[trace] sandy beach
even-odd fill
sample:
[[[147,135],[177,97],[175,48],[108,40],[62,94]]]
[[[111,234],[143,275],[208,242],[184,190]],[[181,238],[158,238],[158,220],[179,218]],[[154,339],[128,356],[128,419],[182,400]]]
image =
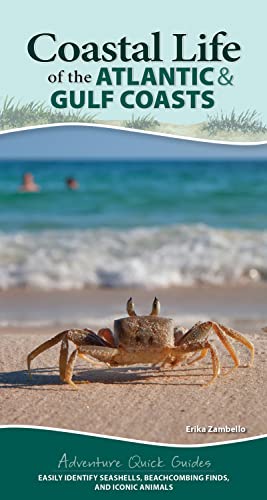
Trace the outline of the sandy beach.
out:
[[[248,286],[209,286],[161,289],[152,291],[120,289],[93,289],[69,292],[49,292],[16,289],[0,293],[1,311],[0,388],[0,425],[31,425],[55,427],[141,440],[168,443],[206,443],[266,434],[266,366],[267,336],[260,328],[267,324],[266,298],[267,284],[257,284]],[[201,386],[211,375],[210,358],[192,366],[179,365],[174,371],[153,369],[143,366],[109,369],[105,366],[96,368],[81,360],[76,364],[74,380],[85,380],[91,383],[79,385],[78,392],[59,382],[58,365],[59,345],[37,357],[33,364],[33,378],[29,381],[25,364],[27,353],[42,342],[65,328],[83,325],[96,329],[104,325],[111,326],[113,318],[123,316],[126,298],[133,294],[138,313],[146,313],[156,292],[162,302],[162,315],[174,317],[179,325],[191,326],[196,320],[214,319],[242,331],[256,346],[255,366],[250,369],[245,367],[248,360],[248,351],[242,346],[235,344],[241,360],[241,367],[227,376],[223,376],[207,389]],[[247,433],[186,433],[186,426],[204,426],[242,426],[247,428]],[[221,345],[219,349],[224,373],[233,363]],[[65,322],[57,323],[57,318],[64,312]]]

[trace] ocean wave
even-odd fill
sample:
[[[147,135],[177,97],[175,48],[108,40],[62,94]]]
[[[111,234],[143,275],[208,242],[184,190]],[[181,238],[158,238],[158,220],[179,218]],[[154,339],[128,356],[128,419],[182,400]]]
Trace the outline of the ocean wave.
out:
[[[197,283],[211,283],[216,284],[245,282],[249,280],[262,281],[267,280],[267,231],[231,230],[216,229],[202,225],[178,225],[156,228],[139,228],[124,230],[101,229],[48,231],[7,233],[0,233],[0,285],[2,289],[17,287],[27,287],[45,289],[80,289],[91,286],[124,287],[146,287],[144,288],[190,285]]]

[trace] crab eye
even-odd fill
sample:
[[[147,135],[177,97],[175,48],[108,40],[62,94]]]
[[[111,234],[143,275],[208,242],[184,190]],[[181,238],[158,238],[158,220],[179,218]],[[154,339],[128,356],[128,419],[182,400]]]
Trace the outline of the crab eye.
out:
[[[151,345],[153,344],[153,340],[154,340],[152,336],[150,336],[148,340],[148,344]]]

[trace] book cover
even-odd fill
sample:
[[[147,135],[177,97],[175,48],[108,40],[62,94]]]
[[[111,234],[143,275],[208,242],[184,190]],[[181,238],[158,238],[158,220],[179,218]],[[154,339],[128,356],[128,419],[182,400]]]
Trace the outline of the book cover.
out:
[[[265,46],[265,4],[259,0],[250,5],[227,0],[217,5],[210,1],[181,3],[169,0],[160,5],[153,2],[86,2],[11,2],[2,5],[0,121],[0,426],[1,445],[0,474],[3,496],[11,500],[22,494],[30,498],[126,498],[176,498],[182,496],[208,498],[250,498],[256,488],[264,487],[264,457],[266,453],[267,209],[267,130]]]

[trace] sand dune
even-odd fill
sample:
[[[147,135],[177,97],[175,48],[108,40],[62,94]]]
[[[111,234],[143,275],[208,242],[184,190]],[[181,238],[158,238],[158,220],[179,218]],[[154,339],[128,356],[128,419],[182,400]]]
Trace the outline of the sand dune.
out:
[[[248,133],[250,132],[245,133],[240,131],[221,131],[211,135],[208,130],[204,126],[206,122],[191,124],[186,124],[164,123],[162,122],[150,131],[160,134],[165,134],[180,137],[187,137],[191,138],[211,140],[219,142],[221,141],[226,142],[267,142],[267,132]],[[125,127],[125,123],[123,121],[115,120],[98,120],[97,123],[114,127]]]

